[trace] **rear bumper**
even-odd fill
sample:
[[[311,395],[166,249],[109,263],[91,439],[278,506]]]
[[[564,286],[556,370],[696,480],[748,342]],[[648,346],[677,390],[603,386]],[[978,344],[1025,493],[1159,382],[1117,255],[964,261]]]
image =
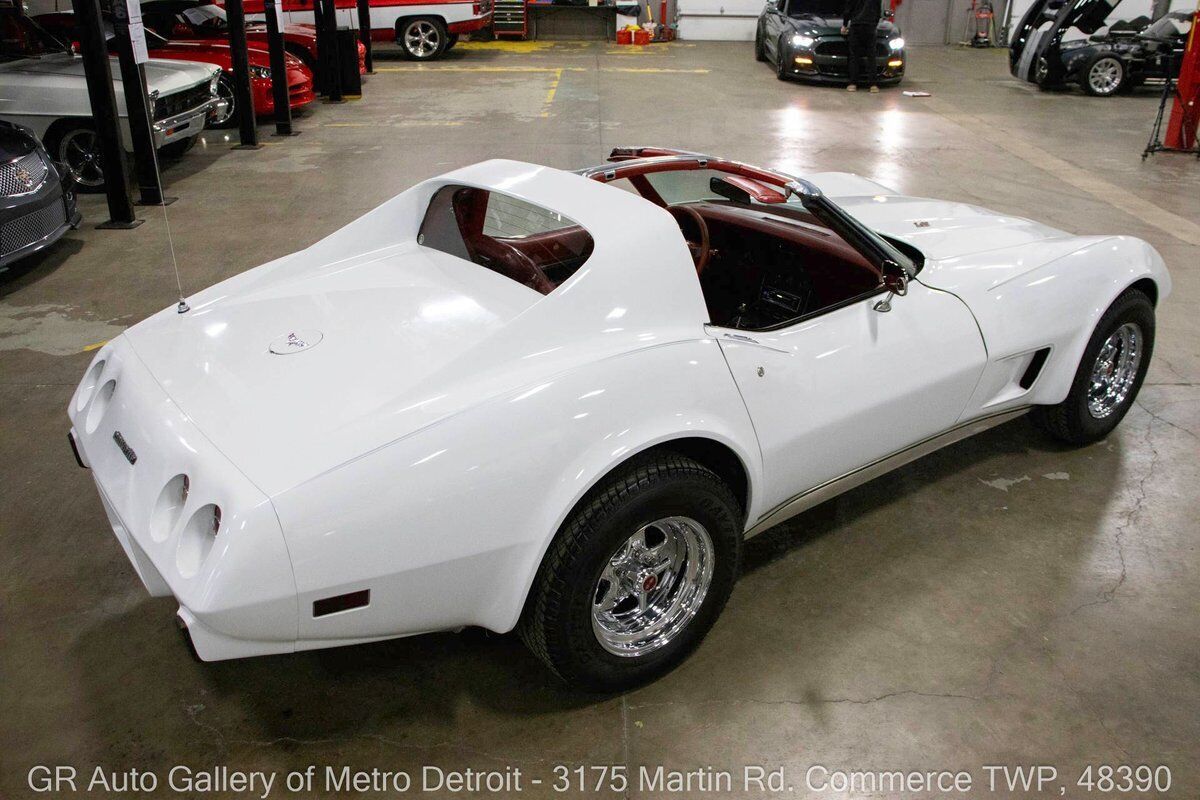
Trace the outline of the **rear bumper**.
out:
[[[488,27],[491,23],[492,19],[492,12],[490,11],[480,17],[463,21],[448,23],[447,28],[448,32],[454,34],[468,33]]]
[[[109,526],[150,595],[175,598],[199,656],[206,661],[295,651],[297,631],[295,587],[290,560],[272,504],[201,433],[167,396],[122,335],[101,349],[70,403],[71,438],[80,463],[90,468]],[[221,509],[216,534],[208,522],[213,506]],[[187,490],[181,493],[179,477],[187,476]]]

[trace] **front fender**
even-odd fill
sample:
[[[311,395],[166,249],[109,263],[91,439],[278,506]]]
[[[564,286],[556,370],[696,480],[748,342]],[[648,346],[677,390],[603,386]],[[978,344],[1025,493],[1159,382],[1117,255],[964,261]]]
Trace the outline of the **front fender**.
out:
[[[761,471],[757,442],[746,411],[715,341],[694,340],[658,345],[590,363],[479,404],[274,497],[295,570],[300,612],[300,647],[376,639],[474,625],[505,632],[515,626],[541,558],[572,506],[616,465],[643,449],[677,437],[708,437],[731,447],[746,466],[753,499]],[[365,589],[371,591],[368,607],[316,619],[311,612],[314,600]]]
[[[1118,236],[1088,241],[1084,246],[980,292],[962,295],[977,319],[988,350],[989,365],[963,415],[964,419],[1021,405],[1052,405],[1061,402],[1069,391],[1082,354],[1101,316],[1118,296],[1135,283],[1146,278],[1154,282],[1159,303],[1171,292],[1171,279],[1161,256],[1148,243],[1132,237]],[[1007,386],[1020,372],[1020,362],[1013,360],[1047,346],[1051,351],[1038,378],[1028,392],[1013,394]]]

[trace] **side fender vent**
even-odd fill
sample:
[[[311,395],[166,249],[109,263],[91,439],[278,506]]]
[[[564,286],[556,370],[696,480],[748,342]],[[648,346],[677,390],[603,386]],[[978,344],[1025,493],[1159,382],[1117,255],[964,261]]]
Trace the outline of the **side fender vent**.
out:
[[[1036,381],[1045,363],[1050,352],[1050,348],[1046,347],[1035,352],[1026,369],[1019,381],[1019,386],[1023,389],[1028,390]]]
[[[316,618],[367,606],[370,601],[370,590],[361,590],[354,592],[320,599],[313,602],[313,617]]]

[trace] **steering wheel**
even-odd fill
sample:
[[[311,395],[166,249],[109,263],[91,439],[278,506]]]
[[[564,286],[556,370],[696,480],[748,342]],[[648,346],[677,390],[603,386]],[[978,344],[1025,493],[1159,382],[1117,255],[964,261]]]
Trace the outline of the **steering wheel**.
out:
[[[710,236],[708,227],[702,215],[693,207],[689,205],[677,205],[666,208],[679,224],[689,250],[694,261],[697,274],[702,274],[709,263],[713,252],[710,245]],[[689,238],[684,225],[685,219],[693,224],[698,234],[698,241]]]

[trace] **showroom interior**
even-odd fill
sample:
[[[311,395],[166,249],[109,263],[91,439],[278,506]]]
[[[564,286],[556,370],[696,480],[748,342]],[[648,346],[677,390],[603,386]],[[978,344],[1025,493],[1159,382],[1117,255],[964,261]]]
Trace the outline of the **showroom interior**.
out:
[[[1106,0],[1012,0],[907,0],[877,9],[879,91],[847,91],[842,3],[813,0],[432,3],[417,17],[383,1],[1,0],[0,121],[1,181],[0,360],[0,797],[277,797],[1160,797],[1200,797],[1200,262],[1200,57],[1193,0]],[[667,666],[606,683],[555,649],[593,631],[610,658],[603,620],[556,634],[554,608],[573,580],[550,576],[608,499],[676,469],[734,512],[739,560],[682,522],[676,548],[716,556],[725,609],[697,603],[678,626],[709,624]],[[751,214],[790,213],[869,270],[863,348],[895,331],[893,370],[845,359],[835,338],[807,363],[787,347],[867,295],[833,301],[798,325],[751,312],[800,301],[801,289],[768,287],[718,321],[712,297],[663,278],[727,268],[746,241],[695,211],[668,215],[644,174],[705,174],[705,205]],[[605,377],[614,428],[638,429],[670,401],[702,427],[717,402],[714,382],[674,372],[663,339],[704,302],[688,338],[725,370],[750,357],[749,382],[795,375],[794,391],[760,417],[744,382],[721,384],[746,418],[746,451],[646,440],[660,460],[625,461],[628,440],[602,443],[614,466],[571,495],[583,418],[553,414],[573,375],[615,359],[569,364],[565,353],[607,354],[622,325],[641,325],[646,367]],[[1152,335],[1119,400],[1117,428],[1069,444],[1047,432],[1042,408],[999,396],[1004,411],[916,456],[934,406],[976,402],[978,369],[960,392],[950,363],[969,352],[981,365],[1029,327],[1070,332],[1027,346],[1011,380],[1051,405],[1082,381],[1095,334],[1133,290],[1152,321],[1119,328]],[[771,462],[766,420],[840,419],[829,407],[869,407],[911,405],[879,433],[903,444],[899,461],[787,512],[758,496]],[[584,229],[574,274],[543,287],[516,276],[537,260],[438,243],[472,214],[471,197],[506,192]],[[159,442],[187,449],[190,466],[162,489],[144,543],[124,506],[139,494],[138,472],[160,468]],[[301,632],[285,642],[220,626],[243,595]],[[218,462],[228,498],[195,512],[164,567],[157,520],[199,502]],[[562,496],[512,593],[488,594],[526,550],[521,512]],[[794,450],[783,462],[840,457],[875,424],[828,427],[827,457]],[[346,577],[350,567],[378,574],[403,539],[403,588]],[[610,307],[607,332],[581,344],[588,290]],[[418,622],[395,631],[352,622],[387,606]],[[891,226],[871,222],[905,198],[937,198]],[[963,328],[909,316],[953,303]],[[667,580],[642,564],[633,575],[644,600]],[[342,519],[370,526],[347,557]],[[338,573],[313,594],[296,587],[324,569]],[[265,337],[231,346],[224,325]],[[490,392],[508,393],[485,414],[471,405]],[[103,400],[123,422],[116,431],[94,410]],[[969,787],[936,783],[941,774],[969,774]],[[1022,258],[1053,267],[1022,279]],[[125,372],[102,388],[105,363]],[[636,193],[604,185],[628,175]],[[827,10],[788,14],[790,2]]]

